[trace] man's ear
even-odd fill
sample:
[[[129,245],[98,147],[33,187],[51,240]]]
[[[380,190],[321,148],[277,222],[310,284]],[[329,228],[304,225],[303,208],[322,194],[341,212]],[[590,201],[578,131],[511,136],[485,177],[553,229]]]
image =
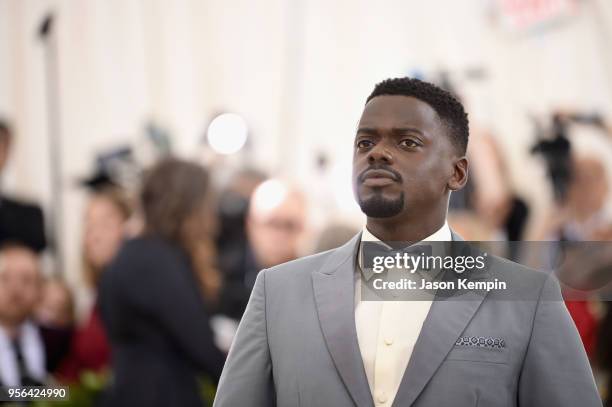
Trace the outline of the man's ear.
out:
[[[453,168],[453,172],[451,177],[448,181],[447,186],[449,190],[454,191],[460,190],[464,187],[467,182],[468,178],[468,159],[464,156],[455,161]]]

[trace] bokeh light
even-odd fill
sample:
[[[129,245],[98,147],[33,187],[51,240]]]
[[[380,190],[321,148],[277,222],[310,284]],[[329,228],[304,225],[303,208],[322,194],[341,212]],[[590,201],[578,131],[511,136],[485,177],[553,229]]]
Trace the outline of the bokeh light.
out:
[[[242,149],[246,142],[248,134],[248,127],[246,122],[242,116],[234,113],[223,113],[213,119],[208,128],[207,137],[209,144],[214,151],[220,154],[232,154],[237,152]]]

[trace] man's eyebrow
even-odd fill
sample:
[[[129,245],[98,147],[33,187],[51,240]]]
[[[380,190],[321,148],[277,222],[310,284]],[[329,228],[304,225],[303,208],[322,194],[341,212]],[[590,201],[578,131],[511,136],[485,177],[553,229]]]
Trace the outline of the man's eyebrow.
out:
[[[378,135],[378,130],[374,128],[368,127],[359,127],[357,130],[357,134],[362,133],[372,135]]]
[[[422,136],[425,136],[424,132],[416,128],[412,127],[395,127],[391,129],[391,132],[395,134],[416,133]]]
[[[398,134],[415,133],[425,137],[426,136],[424,132],[414,127],[395,127],[391,129],[391,134]],[[379,130],[371,127],[364,126],[357,129],[357,134],[379,135]]]

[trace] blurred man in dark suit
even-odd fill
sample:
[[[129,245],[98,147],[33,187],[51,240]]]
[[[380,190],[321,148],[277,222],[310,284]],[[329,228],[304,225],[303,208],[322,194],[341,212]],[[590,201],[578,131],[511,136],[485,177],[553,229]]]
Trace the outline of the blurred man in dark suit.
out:
[[[2,186],[2,172],[8,160],[11,145],[13,141],[13,135],[10,126],[5,122],[0,119],[0,244],[9,241],[22,243],[30,247],[37,252],[42,251],[46,245],[46,240],[44,230],[44,223],[43,212],[39,206],[18,201],[9,197],[4,194]]]
[[[7,244],[0,248],[0,386],[32,386],[41,385],[46,379],[44,342],[38,327],[32,320],[34,309],[40,297],[41,289],[41,280],[39,260],[35,252],[25,245]]]

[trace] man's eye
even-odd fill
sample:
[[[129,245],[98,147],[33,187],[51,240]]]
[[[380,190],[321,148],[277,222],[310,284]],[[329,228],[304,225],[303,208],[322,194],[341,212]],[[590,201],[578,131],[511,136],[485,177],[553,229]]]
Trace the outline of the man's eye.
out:
[[[417,147],[420,145],[419,143],[412,139],[405,139],[400,142],[400,144],[401,146],[410,148]]]
[[[373,146],[374,144],[369,140],[365,140],[365,139],[357,142],[357,148],[369,148]]]

